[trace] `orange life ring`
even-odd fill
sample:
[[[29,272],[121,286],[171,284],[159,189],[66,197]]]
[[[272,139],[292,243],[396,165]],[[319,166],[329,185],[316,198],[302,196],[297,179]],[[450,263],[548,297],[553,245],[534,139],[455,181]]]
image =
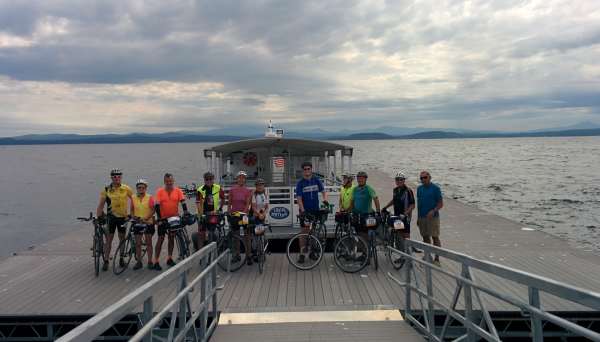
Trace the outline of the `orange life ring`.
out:
[[[257,156],[255,153],[251,152],[246,152],[243,156],[243,163],[247,166],[255,166],[257,162]]]

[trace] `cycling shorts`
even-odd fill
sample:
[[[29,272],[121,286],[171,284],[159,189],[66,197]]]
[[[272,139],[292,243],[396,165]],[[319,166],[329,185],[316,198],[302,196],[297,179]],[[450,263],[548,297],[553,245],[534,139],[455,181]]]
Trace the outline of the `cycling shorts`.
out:
[[[113,215],[108,215],[108,220],[107,224],[109,234],[114,234],[117,229],[119,233],[124,233],[126,232],[126,228],[125,223],[126,219],[125,218],[117,217]]]
[[[140,235],[144,234],[153,235],[155,231],[154,225],[152,224],[134,224],[132,227],[133,234],[136,235]]]
[[[169,230],[169,226],[167,222],[163,220],[162,220],[160,221],[159,221],[157,229],[158,233],[158,236],[161,237],[165,236]]]

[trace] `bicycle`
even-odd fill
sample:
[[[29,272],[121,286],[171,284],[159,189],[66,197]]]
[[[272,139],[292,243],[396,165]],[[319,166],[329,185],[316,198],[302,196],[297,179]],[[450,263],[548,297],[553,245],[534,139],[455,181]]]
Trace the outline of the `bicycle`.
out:
[[[142,223],[135,219],[130,219],[131,223],[125,238],[120,242],[118,248],[114,251],[112,270],[115,275],[119,275],[127,269],[131,261],[132,255],[137,261],[141,261],[137,258],[136,251],[137,243],[135,237],[135,233],[141,232],[143,234],[148,227],[148,224]],[[146,245],[142,239],[141,246],[141,259],[146,255]],[[120,262],[122,258],[123,262]]]
[[[387,211],[383,211],[383,215],[382,219],[384,224],[386,253],[388,260],[395,270],[399,270],[405,263],[405,258],[399,253],[387,247],[389,247],[399,251],[404,252],[404,235],[406,215],[390,215]]]
[[[266,256],[269,244],[269,240],[265,238],[265,233],[267,228],[271,233],[272,231],[270,225],[260,223],[255,225],[254,229],[253,240],[253,245],[255,246],[256,254],[256,259],[258,266],[259,270],[259,274],[262,274],[264,269],[264,265],[266,261]]]
[[[87,222],[92,221],[94,228],[93,242],[92,251],[92,255],[94,259],[95,276],[98,277],[100,270],[100,261],[104,259],[104,239],[105,231],[103,226],[98,219],[99,218],[94,217],[92,212],[90,212],[88,217],[77,217],[77,220]]]
[[[233,272],[238,270],[243,266],[246,261],[246,250],[249,248],[239,234],[234,234],[231,223],[237,220],[238,227],[246,233],[246,227],[248,224],[248,217],[246,213],[236,212],[231,214],[227,214],[226,216],[229,223],[229,227],[228,231],[223,233],[217,243],[217,249],[219,254],[220,254],[229,248],[229,264],[226,258],[223,258],[218,264],[223,270]]]
[[[334,260],[337,266],[343,271],[349,273],[354,273],[363,269],[368,263],[368,258],[369,246],[366,240],[358,235],[356,226],[352,224],[349,224],[347,233],[340,238],[336,243],[334,249]],[[351,214],[349,218],[353,218]]]
[[[350,231],[350,224],[351,214],[348,212],[344,212],[340,211],[335,214],[335,220],[336,224],[334,236],[336,242],[340,240],[343,236],[347,235]]]
[[[330,208],[320,210],[316,214],[308,213],[304,213],[297,216],[302,225],[305,220],[309,222],[309,229],[308,233],[299,233],[293,236],[288,242],[286,249],[286,254],[289,262],[298,269],[303,270],[309,270],[317,266],[323,257],[327,231],[324,223],[330,211]],[[309,258],[304,258],[307,253]]]

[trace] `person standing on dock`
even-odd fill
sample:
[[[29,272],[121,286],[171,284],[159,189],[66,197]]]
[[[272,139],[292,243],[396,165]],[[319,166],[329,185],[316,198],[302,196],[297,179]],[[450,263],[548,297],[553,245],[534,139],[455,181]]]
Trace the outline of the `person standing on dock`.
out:
[[[211,172],[206,172],[203,176],[205,185],[198,187],[196,194],[196,201],[197,213],[199,217],[205,214],[205,215],[221,213],[222,211],[225,200],[225,195],[222,187],[218,184],[214,184],[214,174]],[[205,244],[207,228],[206,223],[199,219],[198,222],[198,249],[201,249]]]
[[[155,196],[155,208],[157,216],[160,218],[158,224],[158,237],[155,252],[155,256],[154,269],[160,271],[162,268],[159,263],[159,259],[164,237],[167,233],[168,229],[167,218],[179,215],[179,205],[180,203],[185,215],[189,215],[184,195],[181,189],[175,186],[175,180],[173,175],[169,173],[165,173],[164,178],[164,186],[158,189]],[[168,253],[166,265],[173,266],[176,264],[173,260],[172,256],[174,248],[174,233],[168,233]]]
[[[431,176],[429,172],[424,170],[420,174],[420,180],[422,184],[417,189],[417,197],[418,217],[417,224],[424,242],[430,244],[432,243],[436,246],[441,247],[440,234],[440,221],[439,210],[443,208],[443,199],[441,190],[439,186],[431,182]],[[440,266],[439,256],[435,254],[434,264]]]
[[[133,193],[130,187],[122,183],[122,171],[119,169],[114,169],[110,171],[111,180],[111,184],[105,187],[101,192],[96,214],[100,220],[105,219],[108,227],[108,233],[106,236],[103,265],[101,270],[106,271],[108,268],[108,258],[110,254],[115,231],[118,231],[119,242],[125,238],[126,229],[125,224],[132,199]],[[125,264],[123,258],[121,258],[118,263],[123,268]],[[105,203],[107,207],[107,214],[105,217],[103,212]]]
[[[136,183],[136,194],[132,199],[132,207],[133,205],[132,215],[138,220],[134,226],[134,231],[136,246],[136,256],[137,262],[133,268],[135,270],[143,268],[141,251],[142,243],[142,234],[143,234],[146,245],[148,265],[148,269],[154,269],[153,256],[153,247],[152,240],[155,230],[154,216],[155,212],[154,205],[155,205],[153,197],[146,193],[148,185],[148,182],[144,179],[139,179]],[[140,227],[140,230],[135,229]]]
[[[311,162],[307,161],[304,161],[301,166],[303,171],[303,178],[299,180],[296,186],[296,194],[300,218],[301,233],[307,234],[310,230],[310,226],[307,220],[304,219],[304,214],[307,213],[318,216],[320,207],[319,206],[319,193],[323,193],[323,203],[325,206],[329,206],[327,193],[322,182],[317,177],[313,175]],[[298,263],[304,263],[305,259],[305,255],[301,253],[298,258]],[[301,250],[305,251],[305,242],[303,238],[299,240]]]
[[[343,183],[340,189],[339,206],[341,212],[347,213],[351,211],[351,203],[353,191],[354,190],[353,177],[349,172],[342,174]]]
[[[402,172],[398,172],[395,177],[395,187],[393,190],[393,196],[391,201],[382,209],[385,210],[392,205],[394,209],[394,215],[397,216],[404,215],[405,217],[403,221],[404,227],[402,235],[404,239],[410,239],[410,225],[412,213],[415,207],[415,197],[412,189],[405,184],[406,177]]]
[[[236,184],[232,185],[229,191],[229,197],[228,212],[230,216],[235,212],[242,212],[248,217],[251,206],[252,191],[246,187],[246,183],[247,173],[242,170],[237,173]],[[250,257],[251,247],[251,235],[249,227],[247,223],[245,226],[244,238],[247,248],[245,249],[247,265],[252,265],[252,258]],[[239,236],[240,234],[240,221],[233,218],[230,222],[231,230],[233,234]],[[239,240],[236,240],[235,246],[235,252],[236,258],[240,253],[240,247]]]
[[[358,185],[354,189],[352,194],[351,207],[353,214],[361,216],[373,214],[374,212],[372,205],[374,202],[377,215],[380,215],[380,203],[375,190],[371,186],[367,185],[367,180],[368,176],[366,172],[360,170],[356,176]],[[368,231],[362,230],[367,228],[363,226],[363,222],[360,222],[359,227],[359,234],[367,241],[369,241],[369,235],[376,234],[375,230]]]

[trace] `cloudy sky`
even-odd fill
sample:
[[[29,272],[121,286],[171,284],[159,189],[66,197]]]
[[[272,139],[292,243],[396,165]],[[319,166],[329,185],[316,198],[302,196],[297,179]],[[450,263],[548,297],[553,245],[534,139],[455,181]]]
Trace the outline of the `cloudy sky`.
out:
[[[310,128],[353,129],[382,126],[517,130],[570,125],[582,121],[600,122],[600,4],[598,0],[482,1],[322,1],[162,1],[51,1],[0,0],[0,136],[56,132],[94,133],[103,132],[158,132],[178,130],[203,131],[241,123],[261,123],[269,119],[288,129]]]

